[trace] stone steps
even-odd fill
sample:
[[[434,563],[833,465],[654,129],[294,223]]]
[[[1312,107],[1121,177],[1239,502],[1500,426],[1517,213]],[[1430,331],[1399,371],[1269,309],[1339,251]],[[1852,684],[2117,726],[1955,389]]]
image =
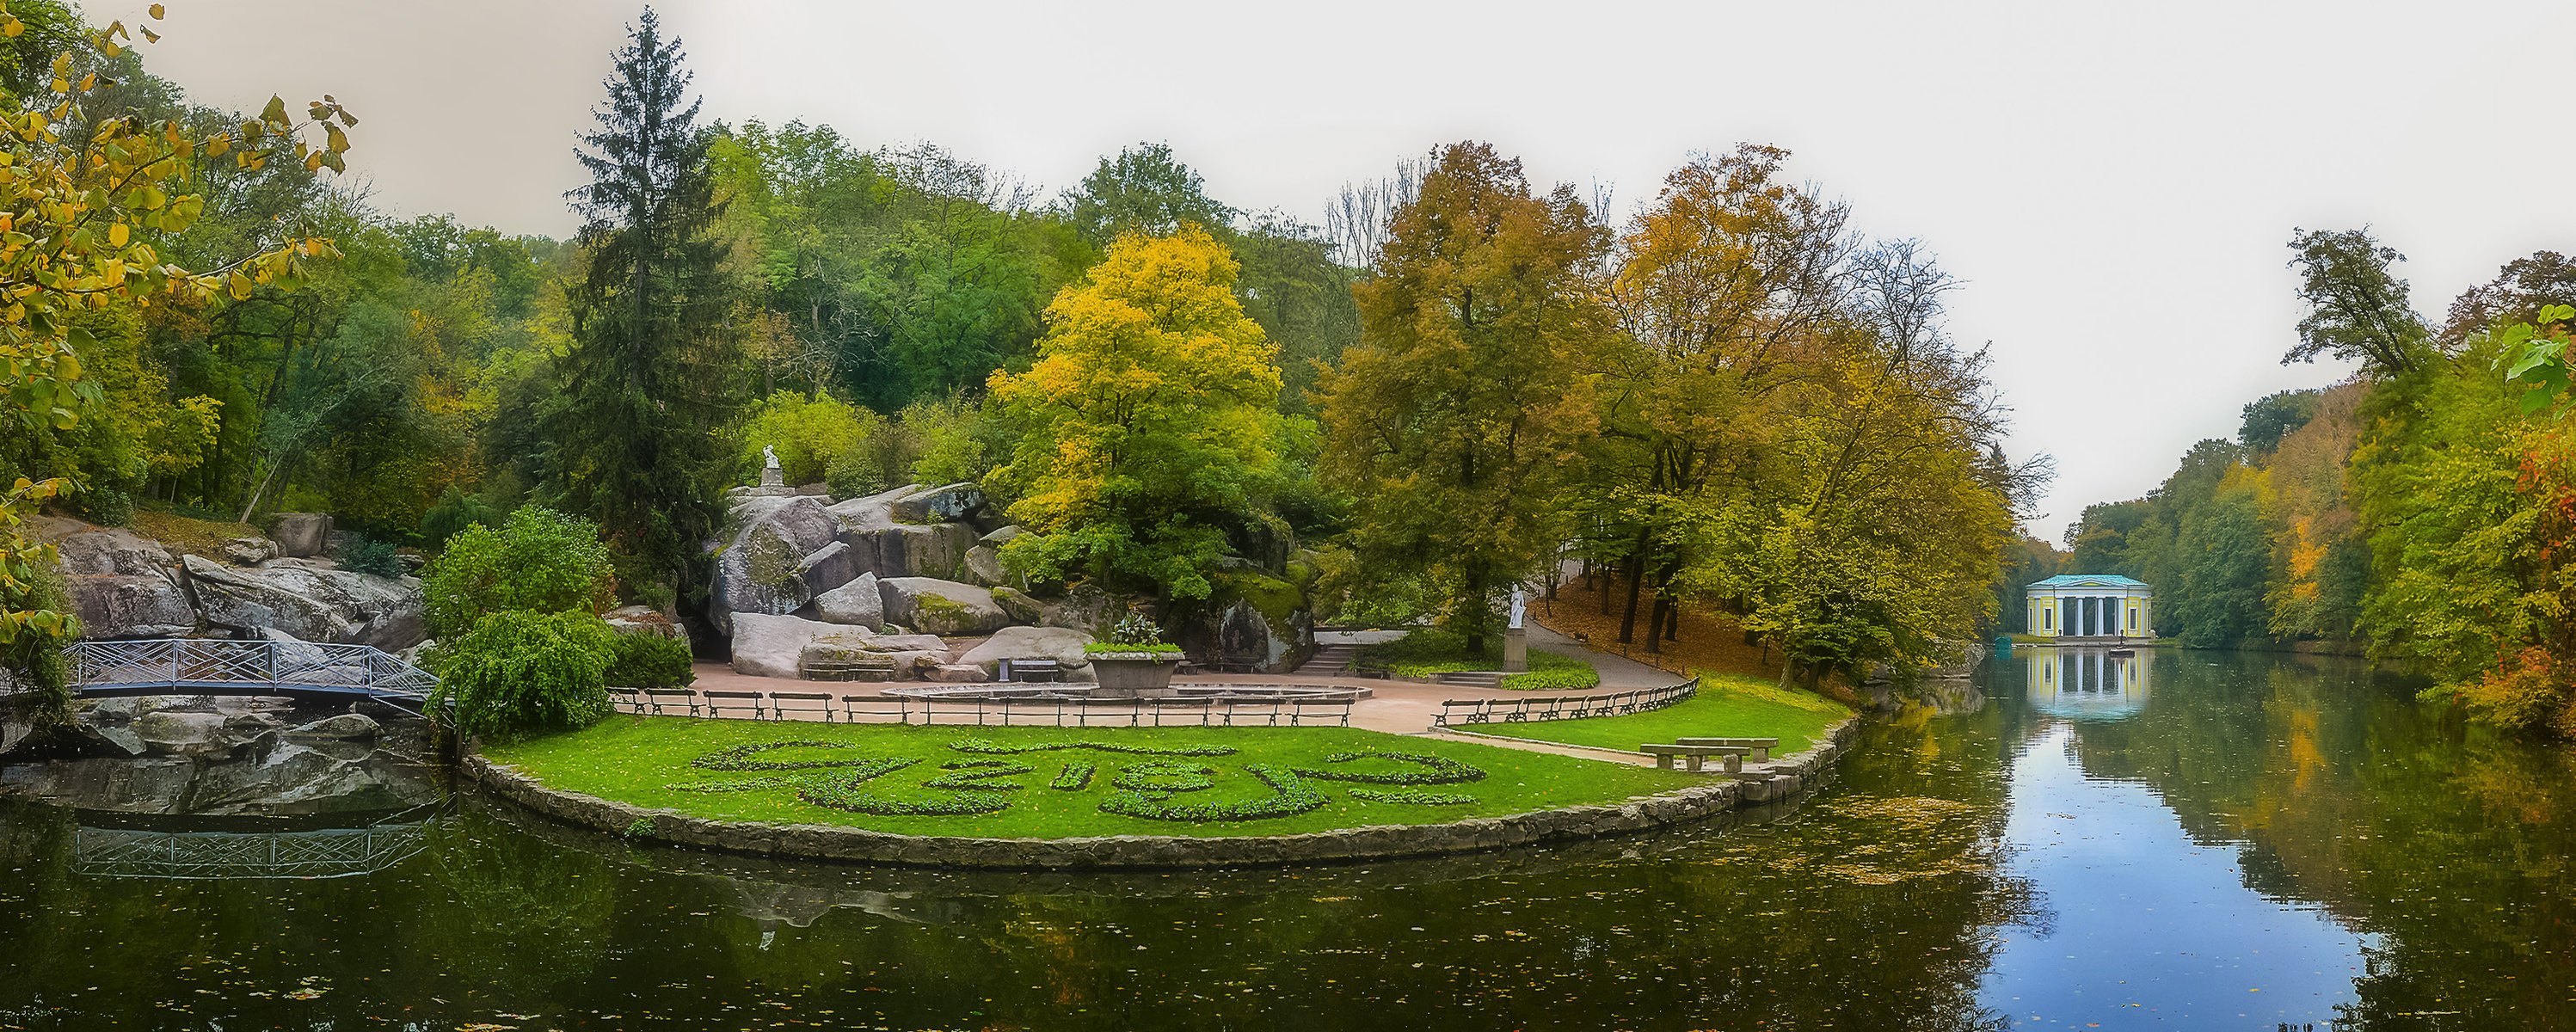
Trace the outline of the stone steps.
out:
[[[1328,676],[1346,672],[1354,662],[1360,649],[1359,644],[1341,643],[1322,646],[1293,672],[1298,675]]]
[[[1507,673],[1499,671],[1465,671],[1441,673],[1433,675],[1433,683],[1454,686],[1498,689]]]

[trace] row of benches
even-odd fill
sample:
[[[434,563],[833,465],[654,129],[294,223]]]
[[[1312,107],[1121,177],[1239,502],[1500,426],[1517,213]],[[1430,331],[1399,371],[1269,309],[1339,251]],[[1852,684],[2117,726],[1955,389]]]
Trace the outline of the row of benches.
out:
[[[621,711],[641,715],[863,723],[971,723],[981,725],[1125,726],[1349,726],[1351,699],[1125,699],[945,700],[874,694],[844,694],[815,691],[762,691],[612,688],[612,704]]]
[[[1433,726],[1454,726],[1479,723],[1539,721],[1622,715],[1659,709],[1691,697],[1699,686],[1696,678],[1675,685],[1602,694],[1570,696],[1445,700]]]

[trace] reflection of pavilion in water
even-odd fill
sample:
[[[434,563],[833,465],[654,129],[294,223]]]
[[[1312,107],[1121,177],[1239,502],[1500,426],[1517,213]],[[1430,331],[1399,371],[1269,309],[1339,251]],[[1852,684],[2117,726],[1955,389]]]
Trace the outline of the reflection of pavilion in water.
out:
[[[2114,719],[2129,716],[2143,708],[2149,695],[2150,666],[2146,658],[2127,650],[2062,648],[2040,651],[2027,662],[2027,695],[2035,709],[2047,714],[2066,717]]]
[[[92,876],[197,879],[324,878],[374,873],[419,853],[426,845],[426,831],[434,819],[434,804],[391,814],[365,826],[261,830],[169,830],[155,826],[76,826],[73,853],[75,871]]]

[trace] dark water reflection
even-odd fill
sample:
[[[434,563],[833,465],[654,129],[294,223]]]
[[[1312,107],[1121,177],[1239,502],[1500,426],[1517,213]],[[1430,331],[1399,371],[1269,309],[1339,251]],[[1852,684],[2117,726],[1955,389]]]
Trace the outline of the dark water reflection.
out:
[[[2147,657],[2116,687],[2035,680],[2027,658],[1996,667],[1946,715],[1924,710],[1873,728],[1835,786],[1778,821],[1479,857],[1320,870],[1103,876],[973,874],[778,865],[625,845],[521,819],[468,797],[419,831],[419,849],[374,873],[319,880],[128,878],[78,862],[80,814],[26,803],[0,810],[0,1024],[35,1028],[448,1029],[480,1022],[524,1028],[1689,1029],[2275,1028],[2282,1022],[2357,1029],[2546,1028],[2576,1026],[2567,860],[2576,853],[2567,754],[2509,743],[2431,715],[2350,661],[2168,652]]]

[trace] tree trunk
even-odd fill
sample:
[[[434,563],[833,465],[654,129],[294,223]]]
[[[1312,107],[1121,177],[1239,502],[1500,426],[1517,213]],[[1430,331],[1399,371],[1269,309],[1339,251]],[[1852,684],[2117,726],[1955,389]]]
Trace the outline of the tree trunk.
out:
[[[1467,607],[1462,614],[1462,632],[1466,654],[1471,657],[1483,656],[1490,610],[1487,588],[1488,575],[1483,562],[1470,562],[1463,600]]]
[[[1651,542],[1648,531],[1641,529],[1638,534],[1638,539],[1628,561],[1628,578],[1626,602],[1617,641],[1624,644],[1634,642],[1634,630],[1648,548]]]

